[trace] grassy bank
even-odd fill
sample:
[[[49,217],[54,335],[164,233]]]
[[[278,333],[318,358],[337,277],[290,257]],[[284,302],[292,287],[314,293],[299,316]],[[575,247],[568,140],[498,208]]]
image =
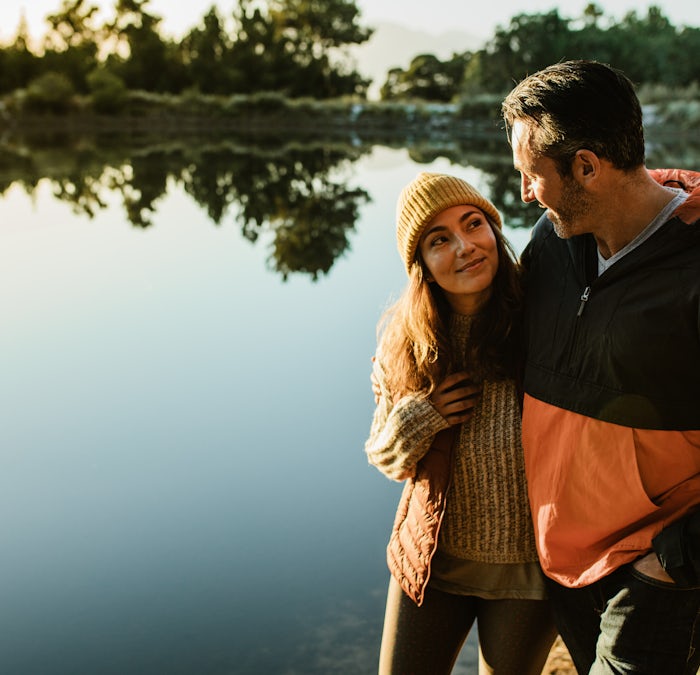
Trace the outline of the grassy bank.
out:
[[[4,99],[0,105],[0,114],[6,128],[26,131],[36,128],[116,130],[135,129],[173,130],[198,133],[206,131],[216,133],[227,131],[262,135],[272,130],[297,135],[332,136],[360,134],[364,137],[421,136],[464,136],[487,133],[500,134],[499,106],[501,101],[494,97],[480,99],[461,104],[433,104],[425,102],[372,102],[348,99],[321,101],[309,99],[288,99],[276,93],[265,93],[248,96],[159,95],[142,92],[129,92],[109,106],[96,106],[91,97],[74,97],[62,102],[37,100],[20,91]]]

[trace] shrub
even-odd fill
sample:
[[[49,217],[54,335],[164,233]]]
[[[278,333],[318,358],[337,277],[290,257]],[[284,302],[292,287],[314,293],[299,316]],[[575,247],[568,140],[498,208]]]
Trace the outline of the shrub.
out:
[[[104,69],[96,69],[87,74],[87,83],[91,95],[93,108],[97,112],[110,114],[118,112],[123,109],[127,98],[127,88],[122,78]]]
[[[25,104],[29,109],[40,112],[63,113],[70,109],[74,102],[75,90],[73,83],[65,74],[49,71],[36,78],[29,83],[26,91]]]

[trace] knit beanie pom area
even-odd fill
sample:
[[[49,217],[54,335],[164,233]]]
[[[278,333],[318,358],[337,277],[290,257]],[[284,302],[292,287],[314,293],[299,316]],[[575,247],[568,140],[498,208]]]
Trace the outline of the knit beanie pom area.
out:
[[[398,199],[396,213],[397,241],[398,249],[406,269],[409,274],[416,257],[419,242],[424,229],[436,215],[448,208],[461,205],[472,205],[481,209],[500,230],[502,226],[501,218],[495,206],[476,189],[466,181],[455,176],[438,173],[420,172],[417,177],[402,190]]]

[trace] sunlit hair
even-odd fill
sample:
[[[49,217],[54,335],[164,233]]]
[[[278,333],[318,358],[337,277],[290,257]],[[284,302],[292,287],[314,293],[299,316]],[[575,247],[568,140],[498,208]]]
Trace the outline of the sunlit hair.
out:
[[[503,101],[502,111],[510,142],[514,121],[521,120],[532,127],[533,153],[553,159],[561,176],[571,175],[572,160],[579,149],[586,149],[609,161],[618,169],[627,171],[635,169],[644,163],[644,133],[641,107],[632,83],[621,71],[596,61],[574,60],[552,65],[526,78],[515,87]]]
[[[466,355],[454,355],[448,332],[451,308],[442,289],[434,282],[427,282],[425,270],[421,261],[411,267],[408,283],[401,296],[385,313],[378,324],[379,347],[389,389],[395,398],[414,392],[422,391],[430,394],[445,377],[458,368],[467,370],[474,381],[516,376],[519,317],[522,295],[519,269],[514,251],[499,229],[488,219],[496,240],[499,264],[492,286],[492,294],[486,306],[474,319],[470,334],[470,344]]]

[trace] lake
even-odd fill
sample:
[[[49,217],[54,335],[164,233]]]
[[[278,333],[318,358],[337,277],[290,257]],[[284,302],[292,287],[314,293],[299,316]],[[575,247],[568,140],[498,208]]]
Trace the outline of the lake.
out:
[[[539,212],[518,205],[517,178],[506,153],[494,156],[470,148],[364,147],[246,147],[225,139],[215,145],[143,147],[49,146],[4,150],[0,178],[0,308],[1,481],[0,672],[22,675],[261,675],[370,674],[376,669],[388,575],[385,548],[401,488],[368,465],[362,450],[374,408],[369,379],[377,319],[406,280],[394,239],[394,207],[399,190],[421,170],[453,172],[477,184],[517,225],[532,224]],[[470,636],[455,673],[475,673],[475,639]],[[529,228],[505,228],[518,251],[527,243]]]

